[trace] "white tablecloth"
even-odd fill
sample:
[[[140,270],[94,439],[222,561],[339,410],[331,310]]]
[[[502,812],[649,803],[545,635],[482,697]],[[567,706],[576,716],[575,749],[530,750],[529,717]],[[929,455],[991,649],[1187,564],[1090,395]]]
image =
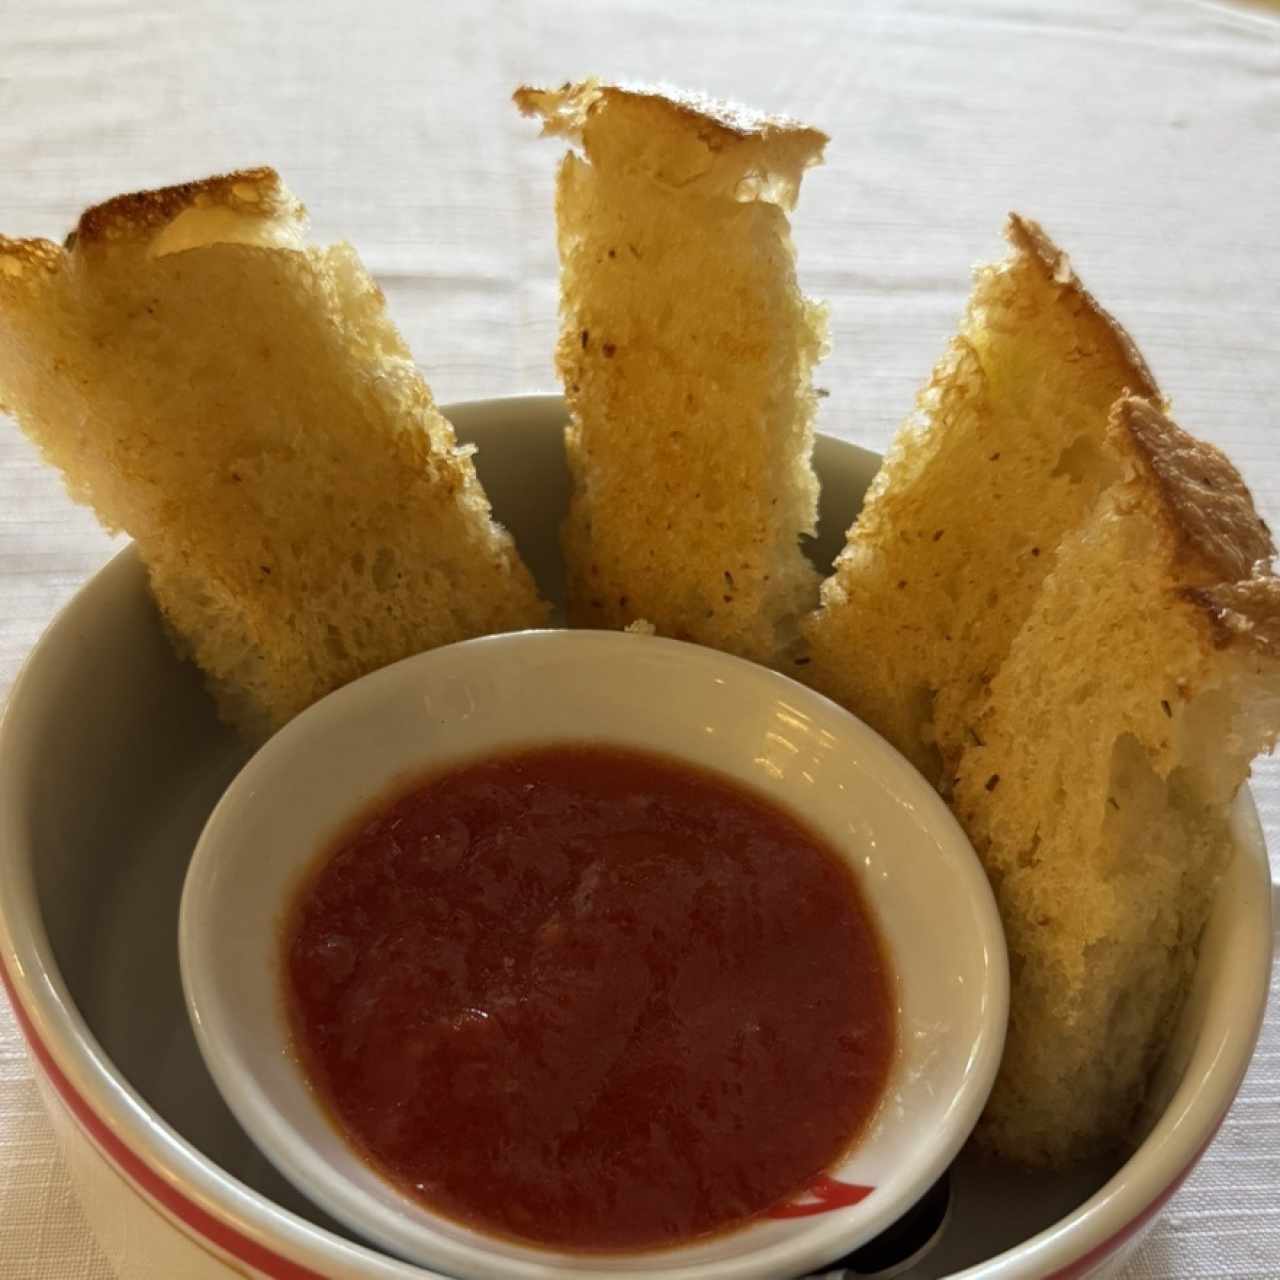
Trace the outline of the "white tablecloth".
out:
[[[666,80],[800,116],[832,134],[828,165],[808,176],[795,226],[805,288],[831,302],[833,353],[822,369],[824,430],[882,449],[957,321],[973,261],[1001,254],[1000,223],[1012,207],[1038,218],[1070,250],[1083,277],[1135,335],[1185,424],[1229,451],[1276,529],[1280,515],[1280,8],[1174,0],[921,0],[900,4],[805,0],[696,6],[685,0],[617,3],[324,4],[321,0],[213,4],[152,0],[2,0],[0,17],[0,232],[61,237],[82,206],[115,193],[262,162],[275,164],[310,207],[317,236],[353,240],[382,286],[440,401],[555,388],[550,354],[557,318],[550,182],[559,146],[537,142],[507,101],[517,82],[600,76]],[[1248,1081],[1224,1130],[1128,1271],[1132,1280],[1280,1276],[1280,1015],[1272,1011]],[[88,1232],[45,1123],[20,1037],[0,996],[0,1280],[107,1278],[112,1270]],[[14,427],[0,422],[0,695],[53,613],[113,549],[86,512],[73,508]],[[1253,783],[1274,858],[1280,854],[1280,766],[1261,762]]]

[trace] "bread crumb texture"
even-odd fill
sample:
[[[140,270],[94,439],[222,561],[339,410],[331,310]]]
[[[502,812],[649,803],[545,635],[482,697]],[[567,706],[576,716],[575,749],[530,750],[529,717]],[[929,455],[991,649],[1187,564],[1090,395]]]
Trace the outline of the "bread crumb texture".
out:
[[[1181,431],[1146,400],[1124,399],[1116,407],[1106,442],[1121,473],[1078,527],[1069,532],[997,674],[954,778],[953,806],[991,875],[1009,940],[1012,984],[1011,1019],[1005,1057],[979,1133],[992,1148],[1026,1162],[1061,1164],[1124,1138],[1178,1014],[1219,877],[1230,856],[1229,808],[1254,756],[1274,746],[1280,719],[1280,585],[1270,571],[1271,541],[1239,476],[1221,454]]]
[[[349,246],[309,247],[303,209],[268,168],[118,198],[86,212],[65,245],[0,238],[0,401],[64,476],[72,497],[93,507],[106,527],[131,534],[147,567],[155,599],[178,645],[205,671],[222,714],[253,736],[263,736],[330,690],[401,657],[469,636],[542,624],[548,614],[508,535],[491,521],[487,497],[385,310],[383,297]]]
[[[1102,444],[1110,408],[1123,391],[1159,398],[1158,389],[1129,338],[1085,290],[1063,255],[1036,224],[1014,215],[1006,228],[1012,251],[1004,263],[980,268],[963,323],[886,457],[822,595],[822,606],[804,625],[809,660],[802,677],[862,717],[937,783],[971,737],[974,713],[1052,564],[1061,534],[1076,525],[1115,472]]]
[[[556,198],[563,323],[556,356],[571,416],[565,440],[574,490],[563,536],[573,624],[619,628],[645,617],[662,633],[773,663],[795,639],[799,616],[816,602],[818,580],[799,543],[816,525],[817,482],[811,466],[815,404],[810,372],[826,346],[826,313],[799,292],[787,217],[805,168],[819,161],[826,138],[815,130],[657,91],[586,83],[549,91],[521,89],[516,104],[575,145],[560,166]]]
[[[980,269],[962,327],[887,456],[816,611],[803,624],[810,660],[799,672],[892,740],[946,795],[989,872],[1005,927],[1011,963],[1011,1017],[1004,1061],[977,1136],[990,1150],[1021,1163],[1061,1166],[1125,1141],[1183,1000],[1217,882],[1231,854],[1229,809],[1255,754],[1273,747],[1280,722],[1280,586],[1270,570],[1274,547],[1240,476],[1220,452],[1184,432],[1169,419],[1154,381],[1130,339],[1083,288],[1063,254],[1034,223],[1014,216],[1007,227],[1012,252],[1002,264]]]

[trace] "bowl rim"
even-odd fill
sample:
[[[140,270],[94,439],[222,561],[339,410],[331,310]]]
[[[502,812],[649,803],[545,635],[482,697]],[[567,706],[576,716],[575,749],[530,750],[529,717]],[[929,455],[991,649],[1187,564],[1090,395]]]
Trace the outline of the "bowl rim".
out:
[[[44,925],[21,821],[24,800],[21,773],[13,764],[25,721],[39,716],[37,684],[47,653],[103,595],[141,571],[136,548],[130,543],[83,584],[55,616],[18,671],[0,721],[0,978],[33,1057],[90,1142],[152,1208],[223,1256],[279,1280],[321,1280],[336,1267],[375,1280],[421,1280],[435,1274],[340,1237],[281,1207],[224,1171],[182,1137],[134,1091],[88,1029],[62,978]],[[1246,785],[1237,800],[1238,863],[1243,867],[1245,909],[1235,935],[1244,958],[1235,973],[1240,983],[1231,1016],[1221,1009],[1208,1067],[1198,1078],[1184,1077],[1151,1134],[1095,1194],[1059,1221],[993,1258],[954,1274],[953,1280],[1078,1280],[1141,1229],[1176,1191],[1211,1142],[1239,1089],[1260,1032],[1268,993],[1272,944],[1270,870],[1256,808]],[[513,416],[564,408],[559,394],[537,394],[466,401],[441,406],[446,417]],[[826,441],[868,456],[858,445],[827,435]]]
[[[735,708],[792,706],[816,723],[819,739],[835,734],[861,766],[828,773],[820,791],[848,817],[863,812],[879,794],[889,800],[887,823],[903,822],[926,842],[893,859],[894,867],[915,864],[917,881],[940,879],[972,904],[952,950],[952,963],[972,963],[971,979],[957,995],[936,967],[919,985],[920,992],[952,991],[946,1002],[976,1024],[975,1040],[947,1071],[957,1073],[955,1092],[939,1087],[948,1078],[927,1065],[922,1072],[939,1113],[910,1152],[896,1155],[872,1217],[850,1205],[853,1214],[795,1213],[785,1236],[733,1257],[693,1258],[676,1247],[583,1258],[564,1275],[590,1280],[638,1273],[674,1280],[808,1270],[849,1252],[891,1225],[945,1172],[971,1132],[991,1090],[1003,1051],[1008,1001],[1008,972],[1004,937],[994,896],[968,839],[939,795],[892,745],[832,700],[767,667],[700,645],[663,637],[630,636],[614,630],[546,628],[483,636],[422,652],[356,679],[300,713],[247,762],[212,809],[188,867],[179,914],[179,951],[184,998],[206,1066],[237,1120],[279,1170],[322,1209],[363,1236],[404,1257],[416,1253],[449,1274],[544,1276],[560,1262],[544,1248],[515,1240],[513,1255],[481,1228],[465,1241],[441,1234],[435,1223],[457,1225],[427,1205],[421,1223],[374,1201],[339,1169],[327,1168],[301,1126],[283,1117],[278,1092],[263,1080],[245,1051],[246,1042],[264,1043],[274,1058],[287,1051],[288,1033],[278,1015],[270,1031],[237,1029],[236,961],[223,945],[214,920],[238,915],[245,879],[220,873],[240,856],[242,824],[263,802],[336,753],[331,744],[401,737],[383,727],[407,720],[429,682],[495,670],[519,673],[526,662],[541,674],[549,662],[575,679],[606,673],[611,685],[732,690]],[[535,736],[504,714],[481,756],[571,741],[635,746],[631,731]],[[784,810],[795,810],[794,787],[778,794],[760,786],[749,752],[717,750],[714,764],[698,764]],[[882,931],[903,934],[912,915],[900,893],[880,894],[873,875],[862,888]],[[638,746],[680,762],[688,758],[671,716],[662,714],[664,744]],[[922,1133],[891,1106],[883,1112],[888,1133]],[[284,904],[275,891],[254,887],[261,908],[278,920]],[[343,809],[357,813],[368,786],[359,781]],[[383,776],[393,780],[411,777],[416,767],[403,760]],[[286,838],[291,847],[303,851],[301,866],[314,865],[315,847]],[[850,782],[851,798],[834,800],[838,777]],[[445,744],[442,761],[476,758]],[[298,882],[288,873],[280,886],[288,898]],[[842,847],[840,857],[857,871],[859,861]]]

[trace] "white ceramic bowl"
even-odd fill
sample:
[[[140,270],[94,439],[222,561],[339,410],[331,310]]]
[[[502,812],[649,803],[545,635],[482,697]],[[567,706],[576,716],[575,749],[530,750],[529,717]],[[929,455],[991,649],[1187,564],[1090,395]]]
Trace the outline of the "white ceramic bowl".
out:
[[[240,1122],[294,1185],[353,1230],[403,1256],[468,1280],[633,1273],[683,1280],[801,1274],[855,1249],[904,1214],[952,1162],[985,1104],[1003,1048],[1008,996],[1004,934],[987,880],[962,831],[932,788],[892,747],[835,704],[778,673],[696,645],[613,631],[529,631],[471,641],[410,658],[341,688],[291,722],[251,759],[214,810],[195,850],[182,898],[179,943],[183,982],[198,1041],[215,1081]],[[565,742],[588,742],[649,750],[726,776],[802,818],[850,864],[877,923],[895,976],[898,1047],[882,1104],[864,1138],[828,1174],[842,1185],[873,1190],[854,1204],[802,1196],[811,1212],[764,1217],[742,1229],[674,1248],[601,1257],[520,1245],[439,1216],[380,1177],[336,1133],[292,1054],[283,1003],[279,926],[305,874],[342,827],[397,780],[509,750]]]
[[[203,1066],[185,1011],[177,970],[177,906],[191,850],[211,810],[246,758],[242,746],[217,721],[194,673],[176,660],[156,618],[141,565],[130,548],[86,584],[45,633],[12,691],[0,730],[0,974],[29,1041],[49,1114],[104,1250],[124,1280],[231,1280],[233,1276],[418,1280],[429,1273],[362,1244],[297,1193],[260,1154],[227,1111]],[[1225,878],[1201,950],[1195,985],[1165,1065],[1151,1091],[1148,1121],[1136,1150],[1062,1175],[1031,1175],[960,1156],[954,1168],[951,1222],[938,1248],[906,1274],[912,1280],[1067,1280],[1110,1273],[1198,1160],[1236,1094],[1258,1035],[1267,992],[1271,943],[1269,871],[1256,815],[1246,790],[1235,807],[1236,858]],[[508,524],[548,596],[562,592],[557,533],[567,494],[557,396],[462,404],[447,410],[462,438],[479,445],[477,464],[499,518]],[[814,460],[823,485],[815,562],[828,565],[879,462],[876,455],[830,438],[819,438]]]

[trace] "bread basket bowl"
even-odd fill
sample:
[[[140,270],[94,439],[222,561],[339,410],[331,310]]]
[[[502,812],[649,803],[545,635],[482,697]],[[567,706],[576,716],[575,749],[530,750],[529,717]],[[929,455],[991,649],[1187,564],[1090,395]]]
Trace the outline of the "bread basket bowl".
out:
[[[183,1012],[176,960],[177,897],[195,836],[247,752],[215,719],[196,675],[174,658],[147,596],[143,569],[128,549],[89,582],[51,626],[14,686],[0,734],[0,968],[35,1059],[45,1099],[91,1221],[124,1277],[347,1276],[406,1280],[426,1273],[352,1240],[276,1176],[225,1111],[199,1061]],[[1234,811],[1238,851],[1203,942],[1198,975],[1171,1050],[1150,1091],[1145,1137],[1128,1158],[1086,1167],[1064,1177],[1029,1177],[960,1157],[955,1210],[939,1247],[907,1275],[992,1280],[1103,1275],[1114,1269],[1202,1155],[1241,1084],[1265,1009],[1271,950],[1270,892],[1266,853],[1252,802],[1245,791]],[[559,398],[544,396],[472,403],[447,409],[462,438],[479,444],[477,464],[499,517],[511,528],[546,593],[562,590],[556,535],[565,497]],[[879,460],[854,446],[824,437],[815,459],[823,482],[823,522],[814,557],[828,562]]]

